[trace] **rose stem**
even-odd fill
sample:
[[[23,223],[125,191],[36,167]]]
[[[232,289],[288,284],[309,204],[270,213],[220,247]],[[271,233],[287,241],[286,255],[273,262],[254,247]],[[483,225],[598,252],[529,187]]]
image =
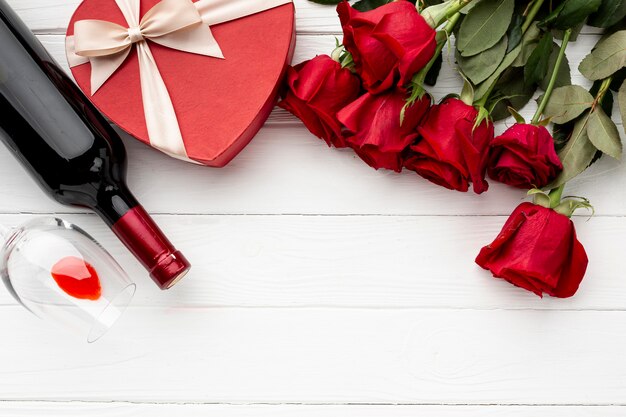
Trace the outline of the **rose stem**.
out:
[[[538,124],[541,117],[549,101],[557,80],[559,71],[563,60],[568,42],[572,33],[572,29],[570,28],[565,31],[562,42],[556,62],[547,88],[531,122],[534,125]]]
[[[449,36],[458,22],[461,16],[460,11],[451,16],[448,20],[447,24],[443,29],[446,35],[447,40]],[[432,67],[439,56],[442,52],[445,45],[448,41],[443,41],[445,42],[438,43],[435,53],[424,69],[423,70],[426,75]]]
[[[439,27],[446,20],[450,21],[466,6],[474,0],[460,0],[459,3],[450,7],[446,10],[445,15],[443,19],[435,23],[435,28]],[[447,17],[450,16],[450,18]],[[458,22],[458,16],[457,19]]]
[[[596,107],[598,104],[602,104],[602,100],[603,100],[606,93],[609,89],[613,80],[613,77],[608,77],[603,80],[597,95],[593,103],[592,109]],[[550,193],[550,204],[552,204],[552,193],[555,193],[560,187],[561,191],[559,195],[559,200],[565,186],[565,182],[558,187],[551,190]],[[587,119],[590,117],[587,115]],[[587,121],[584,122],[587,123]]]
[[[522,26],[522,33],[525,33],[531,25],[534,18],[536,16],[544,2],[544,0],[537,0],[529,11],[527,16]]]
[[[609,89],[612,82],[612,76],[609,77],[605,79],[604,79],[600,87],[593,105],[594,109],[598,104],[601,104],[606,94],[606,93]]]
[[[594,107],[602,103],[607,91],[609,90],[612,81],[612,77],[607,77],[609,78],[604,79],[600,87],[595,99],[593,106]],[[559,204],[566,182],[558,187],[551,190],[549,194],[550,198],[550,203],[552,208],[556,207]],[[558,201],[556,200],[558,196]]]
[[[477,107],[485,107],[486,104],[497,83],[499,79],[499,78],[500,77],[496,78],[487,91],[479,101],[475,103],[476,108]]]
[[[545,0],[537,0],[529,11],[522,26],[522,35],[525,34],[530,27]],[[487,91],[484,95],[479,101],[474,104],[480,108],[485,106],[498,81],[500,77],[498,76],[492,83]]]
[[[560,204],[562,195],[566,184],[565,182],[558,187],[550,191],[549,194],[550,204],[550,208],[554,208],[558,206]]]
[[[436,48],[434,55],[424,68],[423,68],[416,74],[414,76],[410,83],[414,90],[414,94],[412,94],[412,98],[420,97],[423,91],[423,86],[427,75],[435,63],[437,59],[441,54],[450,34],[459,20],[461,16],[460,12],[456,12],[453,16],[449,18],[447,23],[442,31],[446,33],[446,41],[438,42]]]

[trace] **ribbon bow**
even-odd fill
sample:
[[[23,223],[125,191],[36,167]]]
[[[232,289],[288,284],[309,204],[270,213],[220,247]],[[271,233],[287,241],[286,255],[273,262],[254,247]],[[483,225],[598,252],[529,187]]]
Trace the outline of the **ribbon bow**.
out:
[[[271,9],[291,2],[293,0],[201,0],[195,3],[190,0],[161,0],[139,20],[140,0],[115,0],[127,23],[127,27],[103,20],[78,20],[74,26],[74,36],[67,38],[66,47],[69,64],[73,67],[89,62],[91,66],[91,92],[93,96],[119,68],[128,57],[133,47],[137,47],[142,97],[147,128],[151,145],[172,156],[189,161],[175,111],[164,81],[146,40],[177,50],[223,59],[224,55],[211,32],[210,25],[226,22]]]

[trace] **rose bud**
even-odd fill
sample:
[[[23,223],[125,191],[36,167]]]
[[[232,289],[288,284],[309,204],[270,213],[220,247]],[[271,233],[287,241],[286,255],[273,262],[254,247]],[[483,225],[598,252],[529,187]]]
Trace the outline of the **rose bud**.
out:
[[[518,124],[511,127],[491,142],[488,173],[492,179],[521,189],[542,188],[554,180],[562,170],[563,166],[555,150],[553,138],[545,127],[531,124]]]
[[[326,55],[321,55],[293,67],[289,67],[287,71],[287,89],[279,106],[290,112],[300,119],[313,134],[326,141],[329,146],[333,145],[339,148],[346,147],[342,137],[342,127],[337,118],[337,112],[343,107],[357,99],[361,90],[359,78],[349,70],[341,68],[340,64]]]
[[[532,292],[541,297],[544,292],[553,297],[565,298],[574,296],[586,272],[588,259],[584,248],[577,238],[573,222],[566,216],[552,209],[526,202],[516,208],[493,243],[483,248],[476,259],[476,263],[483,268],[491,271],[495,277],[504,279],[512,284]]]
[[[426,114],[430,105],[430,99],[427,95],[406,108],[401,123],[401,112],[406,103],[406,93],[399,88],[379,95],[365,94],[339,112],[338,119],[346,128],[345,140],[367,164],[376,169],[383,168],[400,172],[402,168],[402,153],[417,137],[416,129]]]
[[[405,0],[398,0],[365,12],[356,11],[347,1],[339,3],[337,8],[344,34],[343,45],[352,54],[356,70],[362,79],[367,90],[375,94],[391,88],[396,84],[401,87],[406,85],[418,71],[424,67],[434,55],[436,47],[435,32],[418,12],[415,5]]]
[[[488,189],[488,183],[484,180],[487,166],[488,148],[494,136],[494,127],[492,122],[487,118],[475,126],[479,112],[473,107],[456,98],[448,98],[438,105],[432,107],[423,123],[418,129],[420,137],[417,143],[411,147],[405,162],[405,167],[416,172],[427,180],[449,189],[465,192],[469,190],[469,182],[473,183],[473,191],[479,194]]]

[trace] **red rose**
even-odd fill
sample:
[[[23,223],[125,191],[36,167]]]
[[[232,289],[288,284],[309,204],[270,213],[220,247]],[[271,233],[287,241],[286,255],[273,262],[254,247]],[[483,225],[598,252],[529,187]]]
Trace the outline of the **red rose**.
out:
[[[479,112],[472,106],[468,105],[456,98],[450,98],[432,107],[423,123],[418,129],[420,136],[418,143],[410,147],[410,152],[405,163],[405,167],[416,172],[430,181],[446,188],[466,192],[469,188],[469,183],[472,182],[474,191],[478,194],[488,190],[488,184],[485,180],[489,144],[493,140],[494,134],[493,123],[489,120],[482,121],[479,126],[474,127]]]
[[[299,118],[311,132],[331,145],[338,147],[345,147],[342,135],[342,128],[336,117],[339,110],[356,99],[360,92],[360,79],[347,69],[342,69],[340,64],[325,55],[321,55],[293,67],[288,67],[287,78],[287,90],[279,106],[287,110]]]
[[[554,180],[562,170],[563,166],[555,150],[553,138],[545,127],[528,124],[516,124],[492,141],[488,169],[489,176],[495,180],[516,187],[525,189],[542,188]]]
[[[340,3],[337,8],[344,34],[343,44],[352,55],[357,72],[361,77],[367,90],[375,94],[391,88],[396,84],[401,87],[407,84],[417,72],[425,66],[433,56],[436,48],[435,30],[430,27],[418,12],[415,5],[405,0],[400,0],[389,3],[367,12],[360,12],[352,8],[347,1]]]
[[[544,292],[554,297],[567,298],[575,294],[586,272],[588,259],[584,248],[577,238],[573,222],[567,217],[551,209],[530,203],[522,203],[512,214],[493,243],[483,248],[475,261],[483,268],[491,271],[495,277],[502,278],[515,285],[535,293],[541,297]]]
[[[426,96],[405,110],[404,120],[401,125],[401,111],[406,102],[406,93],[399,88],[380,95],[365,94],[339,112],[338,119],[347,129],[345,140],[367,164],[376,169],[384,168],[400,172],[402,168],[402,153],[417,137],[416,129],[426,113],[430,105],[430,98]]]

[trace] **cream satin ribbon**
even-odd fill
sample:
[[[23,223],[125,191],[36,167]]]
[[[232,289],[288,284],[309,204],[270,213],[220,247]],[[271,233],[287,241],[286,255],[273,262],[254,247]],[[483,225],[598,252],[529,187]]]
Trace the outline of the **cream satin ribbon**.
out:
[[[73,67],[87,63],[91,64],[91,92],[92,96],[114,74],[128,57],[132,49],[136,44],[138,54],[141,88],[146,124],[151,145],[173,157],[192,162],[188,157],[174,108],[166,86],[146,40],[177,50],[223,59],[224,55],[210,30],[210,26],[234,20],[281,6],[293,0],[201,0],[195,3],[190,0],[161,0],[139,20],[140,0],[115,0],[126,20],[128,27],[102,20],[83,20],[75,22],[74,35],[66,38],[66,49],[69,66]]]

